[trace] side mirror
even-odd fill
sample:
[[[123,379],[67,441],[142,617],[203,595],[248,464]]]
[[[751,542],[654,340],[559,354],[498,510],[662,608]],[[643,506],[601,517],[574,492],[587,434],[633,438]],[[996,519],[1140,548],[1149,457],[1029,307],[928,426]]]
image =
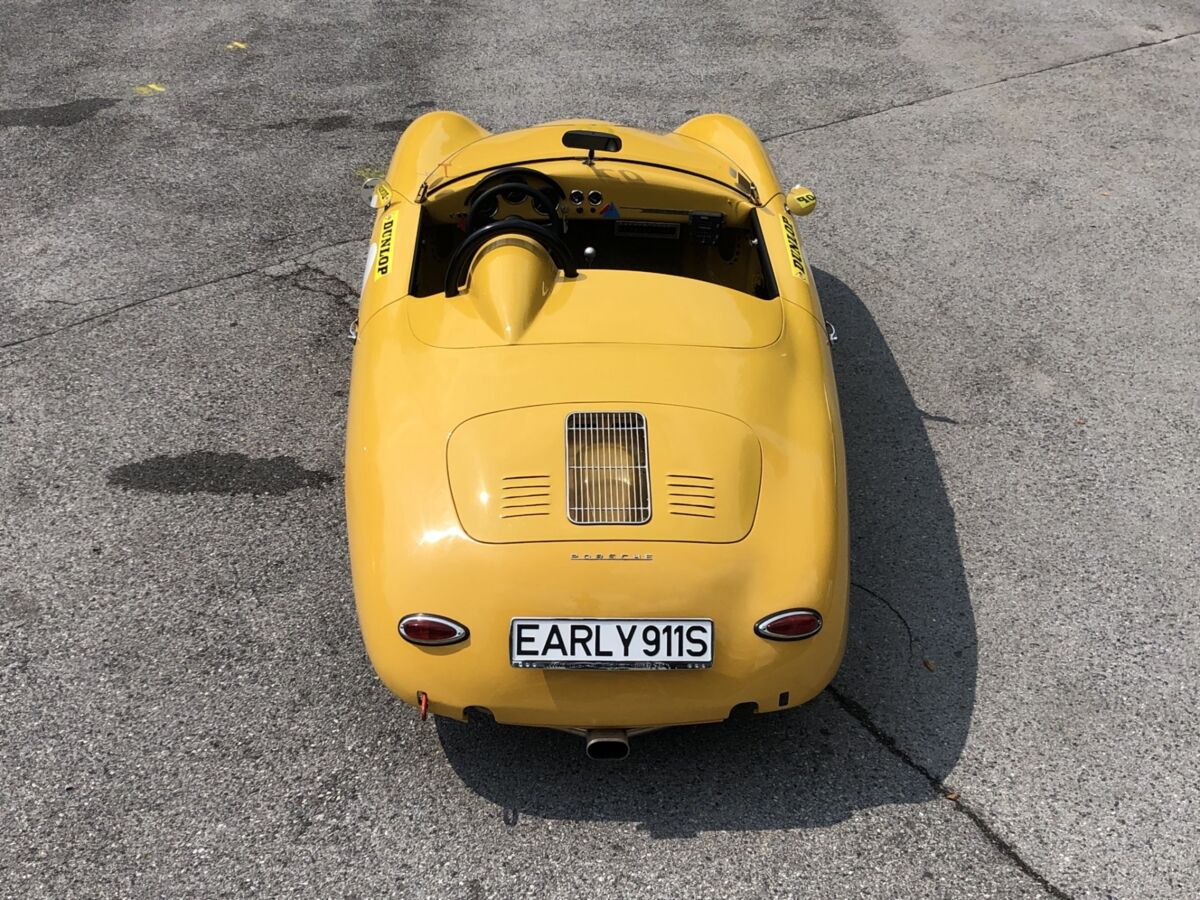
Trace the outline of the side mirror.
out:
[[[376,177],[363,181],[362,190],[364,197],[371,208],[387,208],[391,202],[391,191],[384,178]]]
[[[806,216],[816,208],[816,198],[810,189],[804,186],[797,185],[787,193],[785,203],[788,212],[795,216]]]

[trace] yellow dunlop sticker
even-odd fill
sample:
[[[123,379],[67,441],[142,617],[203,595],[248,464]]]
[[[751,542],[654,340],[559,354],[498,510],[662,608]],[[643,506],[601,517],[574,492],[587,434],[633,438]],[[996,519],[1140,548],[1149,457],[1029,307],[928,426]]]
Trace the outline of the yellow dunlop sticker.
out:
[[[780,218],[786,243],[791,267],[794,276],[803,280],[808,281],[807,268],[801,250],[799,239],[790,215],[785,213]]]
[[[393,260],[396,217],[396,213],[386,213],[383,218],[378,245],[378,250],[374,267],[374,279],[377,280],[388,275],[391,269],[391,264]]]

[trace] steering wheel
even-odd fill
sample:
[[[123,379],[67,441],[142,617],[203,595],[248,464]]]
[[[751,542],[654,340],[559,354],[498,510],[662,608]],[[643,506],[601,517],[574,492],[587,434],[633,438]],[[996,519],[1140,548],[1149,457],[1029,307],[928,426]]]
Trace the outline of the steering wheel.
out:
[[[518,234],[534,239],[544,247],[556,265],[563,270],[564,275],[569,278],[576,278],[578,273],[571,250],[562,237],[546,226],[520,218],[510,218],[486,225],[470,233],[460,246],[453,253],[447,267],[444,289],[446,298],[457,296],[467,268],[482,245],[498,235],[511,233]]]
[[[445,279],[445,297],[457,296],[470,263],[482,245],[498,235],[509,233],[520,234],[533,239],[543,246],[567,278],[575,278],[578,274],[572,251],[564,240],[565,227],[557,208],[559,202],[565,198],[565,192],[555,180],[537,170],[520,167],[509,167],[495,172],[480,181],[468,197],[469,210],[466,221],[466,237],[452,255],[447,267]],[[514,216],[493,222],[499,207],[498,197],[514,204],[523,198],[530,198],[534,212],[549,218],[549,225]]]
[[[483,227],[498,211],[499,205],[497,199],[501,197],[510,203],[514,203],[522,197],[530,197],[534,211],[547,216],[555,233],[560,235],[564,232],[562,220],[557,209],[557,202],[550,199],[545,192],[525,183],[517,182],[506,182],[488,188],[479,193],[471,203],[466,223],[466,231],[469,236],[477,229]]]
[[[495,171],[479,181],[467,197],[466,205],[471,208],[482,194],[499,185],[507,185],[514,194],[506,197],[507,192],[500,193],[512,203],[516,203],[524,196],[531,196],[524,192],[516,194],[520,186],[527,186],[537,188],[542,196],[533,198],[534,209],[540,215],[549,215],[548,211],[556,208],[558,204],[566,199],[566,192],[554,179],[535,169],[521,166],[509,166]],[[490,215],[495,215],[497,209],[493,207],[490,211]]]

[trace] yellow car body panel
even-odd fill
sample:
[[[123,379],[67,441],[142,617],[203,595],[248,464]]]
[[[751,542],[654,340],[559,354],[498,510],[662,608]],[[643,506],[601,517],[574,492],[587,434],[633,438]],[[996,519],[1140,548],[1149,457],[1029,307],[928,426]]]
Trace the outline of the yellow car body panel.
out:
[[[405,130],[395,149],[386,177],[388,184],[411,202],[416,199],[426,178],[438,164],[463,147],[488,135],[484,129],[465,117],[453,112],[441,111],[418,116]]]
[[[562,476],[563,422],[571,412],[601,412],[608,404],[571,403],[530,406],[479,415],[460,424],[449,437],[447,460],[451,491],[459,521],[469,538],[490,544],[545,541],[580,542],[580,528],[558,513],[567,507],[567,486]],[[586,528],[588,544],[604,541],[651,541],[729,543],[742,540],[750,531],[758,502],[761,478],[761,445],[752,430],[737,418],[708,410],[640,401],[637,408],[653,422],[649,484],[655,512],[644,525],[600,524]]]
[[[577,279],[562,280],[544,300],[535,318],[521,329],[521,344],[622,343],[743,348],[770,346],[780,338],[784,324],[783,308],[746,295],[734,296],[718,286],[667,275],[611,270],[582,272]],[[450,299],[441,296],[418,298],[408,305],[410,325],[418,339],[432,346],[454,349],[491,346],[507,343],[511,331],[496,325],[493,304],[474,290]],[[690,320],[687,331],[681,333],[680,322]],[[654,296],[653,309],[648,308],[647,297]]]
[[[704,114],[689,120],[675,129],[675,133],[698,141],[721,152],[743,171],[756,186],[760,203],[769,203],[781,189],[763,146],[751,129],[739,120],[725,114]]]
[[[844,450],[828,338],[813,279],[773,172],[750,129],[727,117],[703,117],[683,134],[657,135],[584,119],[490,137],[455,113],[434,113],[416,120],[400,142],[389,173],[391,204],[377,213],[362,296],[351,381],[346,450],[346,509],[357,612],[369,657],[384,684],[409,704],[426,694],[431,712],[457,718],[477,706],[504,723],[572,728],[642,728],[721,720],[746,703],[763,713],[804,703],[828,685],[842,660],[847,627],[848,547]],[[455,222],[471,186],[508,165],[532,168],[571,190],[620,192],[619,208],[640,207],[639,221],[656,222],[654,210],[710,209],[758,228],[776,295],[759,297],[701,280],[656,272],[583,267],[570,279],[535,241],[512,235],[487,242],[474,257],[462,293],[414,295],[413,261],[422,221]],[[509,622],[515,617],[709,618],[714,624],[711,668],[661,670],[592,670],[512,667]],[[587,411],[635,412],[644,416],[649,437],[648,481],[653,510],[646,524],[574,524],[567,514],[566,416]],[[467,640],[447,646],[418,646],[399,636],[398,621],[415,612],[447,617],[469,628]],[[824,627],[805,641],[768,641],[754,632],[755,623],[774,612],[802,607],[819,611]],[[568,128],[617,133],[624,146],[589,163],[560,140]],[[529,515],[507,499],[505,478],[541,476]],[[694,518],[682,498],[698,478],[715,485]],[[600,214],[565,202],[569,236]],[[390,260],[380,274],[380,243],[390,234]]]

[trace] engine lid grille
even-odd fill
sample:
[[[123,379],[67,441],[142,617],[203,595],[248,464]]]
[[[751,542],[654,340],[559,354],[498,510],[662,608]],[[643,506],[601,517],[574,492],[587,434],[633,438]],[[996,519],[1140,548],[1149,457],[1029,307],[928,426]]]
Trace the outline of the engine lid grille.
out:
[[[636,412],[572,412],[566,418],[567,509],[569,522],[581,525],[623,524],[638,525],[649,522],[651,515],[647,434],[645,416]]]

